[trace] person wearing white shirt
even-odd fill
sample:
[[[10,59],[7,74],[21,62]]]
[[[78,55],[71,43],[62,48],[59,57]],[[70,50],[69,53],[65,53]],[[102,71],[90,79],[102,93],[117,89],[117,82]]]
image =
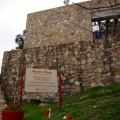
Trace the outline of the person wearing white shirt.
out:
[[[96,35],[99,33],[99,25],[95,24],[97,23],[95,21],[94,24],[92,28],[94,39],[99,39],[100,36]]]

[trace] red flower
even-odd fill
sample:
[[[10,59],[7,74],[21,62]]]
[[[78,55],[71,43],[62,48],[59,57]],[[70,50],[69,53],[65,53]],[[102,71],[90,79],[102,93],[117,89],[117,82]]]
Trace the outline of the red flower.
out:
[[[73,116],[67,116],[67,119],[69,120],[71,120],[75,117]]]
[[[20,105],[15,102],[11,101],[9,106],[7,108],[10,110],[15,110],[13,111],[17,110],[21,110],[21,105]]]
[[[16,102],[15,104],[16,108],[18,105]]]
[[[46,115],[48,115],[50,112],[50,110],[47,110],[43,113]]]

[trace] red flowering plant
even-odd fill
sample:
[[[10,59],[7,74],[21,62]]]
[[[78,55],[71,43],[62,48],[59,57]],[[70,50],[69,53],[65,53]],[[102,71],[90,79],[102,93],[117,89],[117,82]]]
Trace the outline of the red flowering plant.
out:
[[[50,110],[47,110],[43,112],[45,113],[43,114],[48,115],[50,112]]]
[[[71,115],[70,115],[68,116],[64,116],[63,119],[71,120],[75,117]]]
[[[6,109],[14,111],[18,110],[22,110],[21,105],[15,102],[11,101],[10,103],[6,108]]]

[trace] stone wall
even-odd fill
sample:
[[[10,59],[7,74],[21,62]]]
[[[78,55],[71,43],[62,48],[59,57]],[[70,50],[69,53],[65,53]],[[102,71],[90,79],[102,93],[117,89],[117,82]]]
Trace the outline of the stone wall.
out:
[[[58,45],[62,43],[68,43],[78,41],[88,41],[92,40],[92,36],[91,27],[92,29],[91,16],[90,11],[82,8],[73,4],[72,5],[64,6],[47,10],[42,11],[33,13],[27,15],[26,34],[25,39],[24,48],[29,48],[43,46],[54,45]],[[89,2],[84,2],[79,4],[89,7],[90,5],[90,0]]]
[[[95,21],[93,22],[98,21],[102,21],[103,19],[103,21],[107,19],[108,21],[108,19],[112,19],[119,18],[120,14],[120,0],[107,0],[109,1],[105,0],[107,1],[103,0],[99,0],[101,1],[96,0],[92,0],[91,3],[91,15],[92,21]]]
[[[1,85],[0,87],[0,120],[2,120],[2,110],[7,107],[6,102],[4,98],[4,93],[1,89]]]
[[[32,13],[27,16],[26,34],[24,46],[24,50],[15,50],[9,51],[4,53],[1,73],[2,77],[1,86],[7,96],[19,98],[20,81],[21,77],[21,72],[27,68],[51,69],[55,69],[59,72],[62,72],[63,87],[63,96],[68,96],[83,89],[87,89],[91,87],[108,85],[116,83],[120,83],[120,57],[119,53],[120,49],[120,41],[114,41],[112,37],[108,37],[110,39],[98,40],[102,42],[94,44],[92,38],[91,25],[91,17],[90,10],[85,9],[79,6],[73,4],[67,6],[55,8],[48,10]],[[53,101],[55,102],[58,101],[58,93],[26,93],[23,88],[23,99],[39,99],[44,102]],[[91,2],[84,2],[80,4],[86,7],[90,8]]]
[[[83,89],[87,89],[91,87],[108,85],[116,83],[120,83],[120,57],[119,53],[120,49],[120,42],[113,43],[109,43],[109,41],[108,41],[103,44],[104,43],[99,43],[93,44],[93,42],[74,42],[65,44],[61,44],[57,46],[51,46],[53,45],[48,46],[31,48],[27,48],[22,50],[14,50],[7,52],[4,53],[3,61],[2,66],[2,83],[5,94],[6,95],[11,96],[18,97],[19,93],[19,87],[21,75],[20,75],[22,70],[26,70],[26,68],[52,69],[54,69],[58,71],[58,72],[62,71],[63,89],[63,96],[67,96],[80,91]],[[56,93],[25,93],[23,89],[23,98],[36,99],[40,99],[43,101],[49,102],[48,101],[47,97],[53,99],[55,101],[59,100],[57,98],[58,94]]]
[[[100,1],[96,0],[91,0],[91,8],[92,8],[91,12],[100,11],[113,9],[114,8],[113,12],[115,13],[115,9],[120,8],[120,1],[118,0],[107,0],[109,1],[105,0],[98,0]],[[99,17],[101,17],[100,15]]]
[[[83,2],[81,3],[77,3],[77,5],[74,4],[46,10],[28,14],[27,17],[26,30],[26,34],[25,39],[24,48],[32,48],[41,46],[58,45],[62,43],[67,43],[79,41],[83,41],[87,42],[92,40],[92,29],[91,17],[95,17],[99,18],[103,17],[100,15],[104,13],[102,11],[107,9],[111,9],[116,8],[111,12],[110,10],[109,14],[119,14],[115,9],[119,8],[120,6],[120,5],[118,5],[120,2],[119,0],[116,0],[116,3],[115,2],[115,0],[111,0],[111,3],[111,4],[108,1],[103,0],[97,1],[99,0],[92,0],[90,1]],[[116,5],[115,7],[111,7],[111,5],[112,4],[113,6]],[[101,11],[101,14],[100,14],[96,13],[99,12]],[[87,8],[89,9],[84,9]],[[93,13],[96,12],[95,14]],[[92,12],[92,16],[91,14]]]

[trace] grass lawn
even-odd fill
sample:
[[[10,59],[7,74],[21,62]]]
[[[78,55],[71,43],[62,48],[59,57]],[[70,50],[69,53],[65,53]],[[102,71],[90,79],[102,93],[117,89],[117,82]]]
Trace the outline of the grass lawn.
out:
[[[70,97],[63,98],[61,110],[60,108],[59,110],[58,103],[50,103],[45,106],[39,106],[39,103],[23,103],[22,107],[25,111],[24,120],[63,120],[64,115],[65,116],[72,115],[74,116],[73,120],[120,120],[120,84],[116,84],[112,85],[104,87],[97,87],[86,90],[75,94]],[[52,118],[48,119],[48,116],[44,115],[44,111],[49,110],[47,109],[51,108],[51,114]]]

